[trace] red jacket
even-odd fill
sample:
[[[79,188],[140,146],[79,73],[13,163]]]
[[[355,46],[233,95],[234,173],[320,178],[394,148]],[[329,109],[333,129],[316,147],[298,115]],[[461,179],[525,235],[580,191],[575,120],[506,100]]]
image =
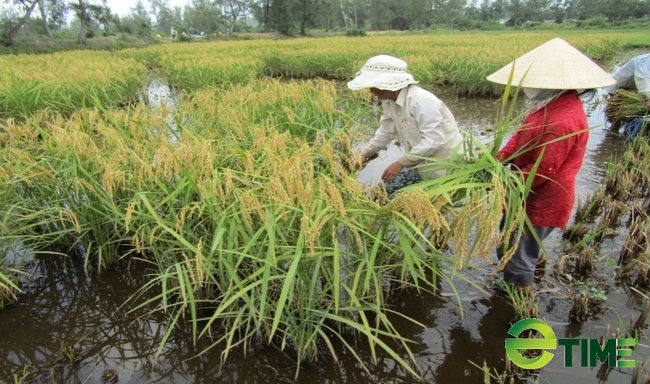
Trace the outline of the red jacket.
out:
[[[539,109],[530,113],[524,120],[522,127],[518,129],[502,150],[496,156],[503,161],[523,148],[534,148],[513,158],[512,162],[525,174],[530,171],[544,148],[544,155],[538,167],[531,191],[526,201],[526,211],[533,225],[540,227],[564,227],[570,218],[574,202],[575,180],[583,161],[588,139],[588,124],[582,103],[574,90],[563,95]],[[550,141],[572,134],[572,136],[552,143]]]

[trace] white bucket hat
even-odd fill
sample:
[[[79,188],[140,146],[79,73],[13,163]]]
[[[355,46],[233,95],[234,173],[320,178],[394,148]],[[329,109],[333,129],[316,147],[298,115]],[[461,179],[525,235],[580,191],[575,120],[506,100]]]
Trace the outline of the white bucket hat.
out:
[[[603,87],[615,84],[616,80],[608,73],[601,68],[587,56],[561,38],[554,38],[516,59],[512,62],[487,77],[489,81],[500,84],[507,84],[513,65],[515,66],[512,82],[513,87],[520,85],[527,88],[550,89],[562,90],[567,89],[589,89]]]
[[[382,90],[395,91],[399,90],[410,84],[417,83],[411,74],[406,71],[407,63],[397,58],[386,55],[380,55],[369,58],[354,79],[347,84],[350,89],[355,90],[359,90],[367,88],[377,88]]]

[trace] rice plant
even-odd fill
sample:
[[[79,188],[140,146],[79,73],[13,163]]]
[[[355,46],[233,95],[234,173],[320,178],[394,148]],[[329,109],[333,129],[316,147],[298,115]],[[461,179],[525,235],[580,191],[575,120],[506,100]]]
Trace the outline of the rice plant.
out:
[[[90,106],[94,104],[89,96],[93,96],[107,107],[121,106],[137,101],[143,81],[144,66],[131,59],[118,58],[107,52],[72,51],[43,55],[9,55],[0,57],[0,118],[14,117],[19,118],[30,116],[38,111],[47,110],[68,114],[85,106]]]
[[[470,361],[471,364],[480,369],[483,373],[483,383],[486,384],[494,383],[505,384],[515,384],[515,378],[512,373],[513,365],[510,359],[506,356],[505,362],[506,366],[504,371],[500,372],[495,368],[490,369],[485,360],[482,366],[477,365],[475,362]]]
[[[13,374],[13,379],[15,384],[18,384],[30,382],[35,378],[34,369],[34,367],[27,365],[22,368],[22,371]]]
[[[512,132],[514,123],[520,116],[514,116],[514,108],[518,92],[507,85],[505,90],[497,123],[494,141],[486,146],[469,134],[469,141],[464,152],[458,156],[453,156],[448,160],[441,162],[438,166],[446,171],[446,176],[422,183],[422,187],[434,201],[438,200],[440,205],[445,207],[450,223],[450,240],[453,245],[456,258],[456,264],[459,268],[472,257],[481,257],[488,260],[493,250],[500,246],[504,248],[504,255],[497,268],[502,268],[514,252],[524,225],[528,225],[524,201],[530,189],[538,164],[533,167],[528,178],[522,178],[518,170],[509,168],[508,160],[503,162],[497,159],[496,155],[506,134]],[[508,99],[510,94],[514,94],[513,100]],[[476,154],[473,148],[478,148]]]
[[[590,194],[584,200],[580,200],[579,199],[574,217],[574,221],[577,223],[581,223],[587,221],[592,221],[600,214],[605,202],[604,186],[600,186]]]
[[[637,319],[631,321],[629,327],[630,331],[629,334],[634,335],[640,335],[644,334],[644,331],[647,327],[647,320],[650,313],[650,302],[646,301],[643,306],[643,308],[640,313]]]
[[[548,33],[518,33],[492,36],[483,34],[455,35],[452,40],[448,36],[434,35],[412,36],[367,36],[362,46],[351,46],[347,37],[301,40],[218,42],[156,45],[142,49],[120,51],[119,56],[138,60],[147,66],[161,71],[175,85],[191,91],[210,87],[220,89],[231,84],[242,84],[255,81],[264,76],[288,78],[313,78],[318,77],[348,81],[367,58],[382,53],[389,53],[408,61],[410,70],[425,88],[444,84],[453,86],[461,94],[501,95],[503,88],[485,80],[486,76],[536,46],[556,36]],[[616,34],[567,32],[563,37],[596,60],[603,60],[612,56],[625,36]]]
[[[528,318],[537,318],[539,315],[539,304],[536,293],[528,292],[506,284],[505,288],[511,300],[516,316],[516,321]]]
[[[576,322],[581,323],[601,313],[603,303],[608,299],[604,291],[600,289],[596,283],[592,281],[587,281],[585,282],[580,282],[572,287],[571,293],[573,298],[573,302],[569,314],[570,319]]]
[[[591,230],[587,225],[581,222],[566,226],[563,230],[563,238],[567,240],[570,244],[574,245],[578,242],[582,240]]]
[[[620,253],[618,262],[622,269],[622,272],[626,270],[629,263],[643,253],[646,252],[648,232],[647,223],[646,221],[642,221],[641,218],[637,218],[632,224],[627,238]]]
[[[605,183],[605,191],[612,200],[625,201],[629,200],[632,197],[632,193],[635,186],[634,181],[634,177],[628,170],[627,166],[621,161],[609,166]]]
[[[14,168],[5,178],[21,178],[21,183],[11,183],[13,199],[31,202],[39,215],[45,215],[43,232],[62,243],[62,251],[83,257],[89,270],[110,268],[119,258],[136,256],[150,263],[154,272],[142,292],[159,292],[149,302],[171,317],[165,341],[181,322],[191,325],[194,339],[211,337],[214,345],[251,347],[254,340],[295,354],[298,362],[316,360],[322,342],[336,358],[338,343],[355,352],[348,334],[364,335],[374,355],[382,348],[417,377],[408,341],[398,334],[387,315],[395,313],[386,303],[386,285],[433,292],[439,279],[449,279],[452,260],[435,251],[425,234],[425,228],[447,228],[440,210],[423,192],[411,191],[387,205],[376,204],[350,171],[354,133],[342,127],[356,127],[351,117],[326,100],[336,98],[336,89],[327,82],[286,83],[273,81],[232,87],[231,91],[216,95],[208,91],[194,93],[178,112],[160,111],[154,113],[144,106],[122,111],[103,108],[81,110],[64,119],[56,114],[38,114],[21,124],[11,122],[6,131],[4,153]],[[385,338],[396,340],[407,354],[397,353]],[[389,230],[399,238],[399,245],[387,240]],[[37,153],[39,161],[18,159]],[[27,183],[38,177],[39,183]]]

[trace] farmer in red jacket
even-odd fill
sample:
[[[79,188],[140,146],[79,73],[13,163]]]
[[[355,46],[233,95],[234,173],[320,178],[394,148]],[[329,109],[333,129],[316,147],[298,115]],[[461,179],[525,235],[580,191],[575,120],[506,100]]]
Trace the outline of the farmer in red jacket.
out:
[[[513,86],[519,85],[532,102],[533,108],[508,142],[497,154],[499,160],[510,163],[526,178],[540,157],[541,159],[532,183],[532,188],[526,200],[526,212],[540,240],[548,236],[555,227],[562,228],[567,224],[574,204],[575,180],[583,161],[588,139],[588,124],[581,100],[576,90],[587,90],[614,84],[615,80],[589,58],[562,39],[556,38],[534,49],[486,78],[495,83],[506,84],[514,64]],[[529,292],[532,288],[535,268],[539,258],[540,246],[526,226],[519,241],[516,252],[504,266],[504,278],[507,283],[513,285],[521,292]],[[504,254],[501,247],[496,252],[500,260]]]

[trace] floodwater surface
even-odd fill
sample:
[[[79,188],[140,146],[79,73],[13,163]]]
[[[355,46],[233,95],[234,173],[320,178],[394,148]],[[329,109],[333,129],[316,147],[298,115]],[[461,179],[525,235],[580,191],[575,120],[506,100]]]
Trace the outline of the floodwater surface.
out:
[[[164,317],[144,317],[148,309],[136,310],[121,306],[147,278],[146,265],[119,266],[100,276],[88,277],[81,262],[72,258],[48,255],[34,258],[32,271],[42,277],[34,280],[29,291],[16,303],[0,312],[0,381],[13,382],[26,368],[34,372],[32,382],[52,383],[104,383],[117,378],[119,383],[292,383],[296,372],[296,365],[290,353],[280,352],[276,347],[258,346],[245,355],[240,348],[233,348],[222,365],[222,350],[212,349],[200,355],[205,345],[193,345],[191,327],[177,328],[161,351],[157,350],[164,333]],[[413,292],[397,293],[391,299],[394,308],[423,324],[425,328],[397,319],[393,320],[402,335],[414,341],[412,349],[424,381],[428,383],[483,383],[483,373],[477,366],[486,365],[496,372],[504,371],[506,358],[504,344],[514,313],[508,298],[498,294],[491,288],[481,291],[458,280],[459,302],[448,284],[441,284],[439,297]],[[557,230],[545,242],[549,259],[545,275],[538,285],[540,308],[539,318],[550,324],[558,338],[591,338],[608,337],[621,324],[637,318],[646,298],[625,284],[616,282],[608,256],[616,260],[626,233],[604,241],[598,274],[606,283],[607,299],[603,313],[583,323],[571,322],[569,316],[571,302],[564,284],[554,277],[553,266],[559,260],[562,241],[561,232]],[[325,352],[318,362],[301,366],[297,383],[420,383],[388,356],[378,351],[377,364],[372,359],[372,353],[362,340],[355,349],[367,367],[367,372],[345,348],[337,345],[338,363]],[[607,165],[626,148],[623,139],[606,128],[601,104],[596,98],[586,103],[592,129],[585,161],[579,176],[577,198],[584,197],[602,184]],[[558,350],[555,358],[537,374],[540,383],[631,383],[633,368],[608,368],[600,364],[594,368],[581,368],[578,354],[574,352],[574,368],[565,368],[563,354]],[[499,107],[499,100],[488,98],[463,98],[442,89],[435,91],[454,113],[463,129],[488,137]],[[377,182],[383,167],[399,156],[399,148],[392,146],[358,175],[361,183]],[[467,271],[474,281],[489,283],[498,280],[491,272],[494,265],[487,262]],[[159,100],[167,99],[165,85],[159,85],[155,97]],[[643,362],[647,361],[648,347],[640,346],[639,351]],[[648,345],[648,336],[642,336],[639,345]]]

